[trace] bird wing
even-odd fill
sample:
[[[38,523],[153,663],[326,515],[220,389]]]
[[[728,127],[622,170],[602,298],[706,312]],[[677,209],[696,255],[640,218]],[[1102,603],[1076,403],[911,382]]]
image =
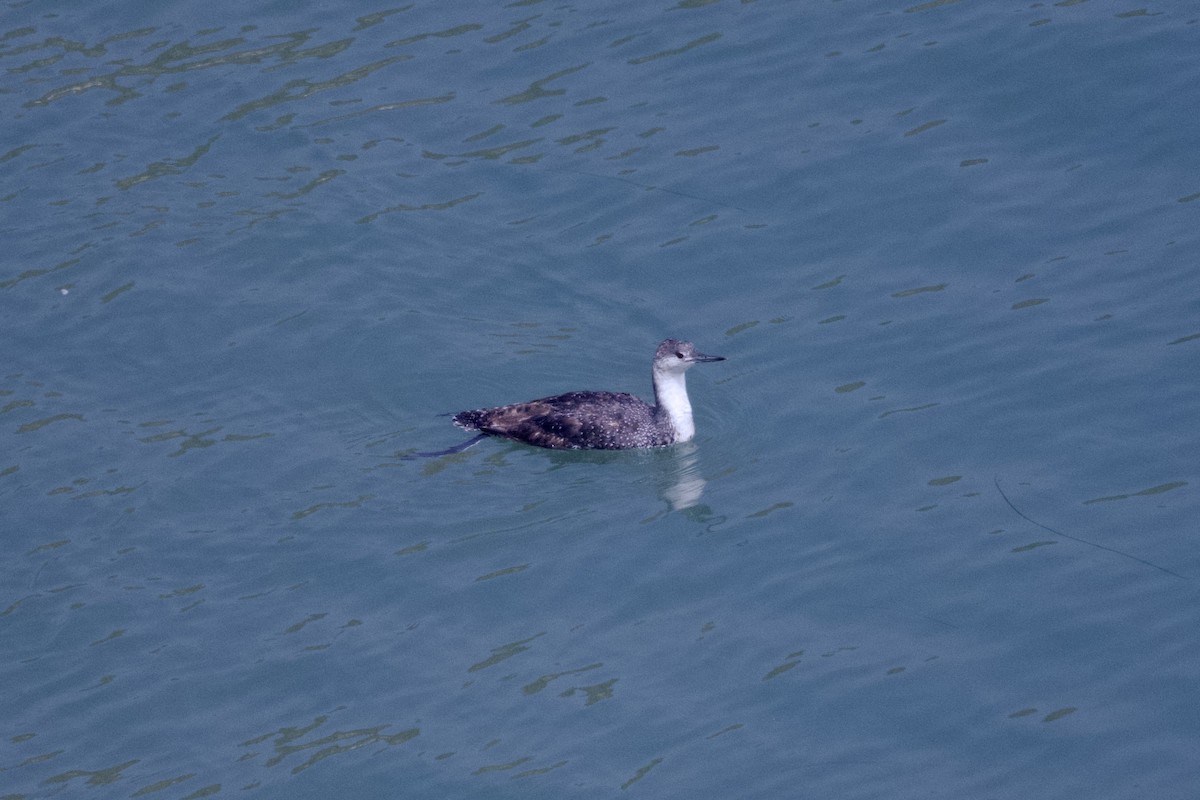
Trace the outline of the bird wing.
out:
[[[651,421],[650,408],[636,397],[623,393],[595,392],[572,392],[537,400],[457,415],[454,421],[486,433],[553,449],[615,449],[621,447],[617,434],[623,430],[630,430]],[[598,402],[605,413],[595,413]]]

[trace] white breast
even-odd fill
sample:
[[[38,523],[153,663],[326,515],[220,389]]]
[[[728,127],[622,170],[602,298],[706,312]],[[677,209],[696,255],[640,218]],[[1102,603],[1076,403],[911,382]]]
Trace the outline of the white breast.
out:
[[[681,370],[677,372],[658,372],[654,375],[657,403],[666,413],[675,431],[675,441],[682,442],[691,440],[696,435],[692,412],[686,388],[685,375]]]

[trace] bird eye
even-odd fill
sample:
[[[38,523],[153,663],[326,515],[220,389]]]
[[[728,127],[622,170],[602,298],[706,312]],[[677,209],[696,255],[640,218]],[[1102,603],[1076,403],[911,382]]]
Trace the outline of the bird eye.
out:
[[[684,359],[684,354],[680,351],[676,351],[676,354],[675,352],[676,357],[680,359]]]

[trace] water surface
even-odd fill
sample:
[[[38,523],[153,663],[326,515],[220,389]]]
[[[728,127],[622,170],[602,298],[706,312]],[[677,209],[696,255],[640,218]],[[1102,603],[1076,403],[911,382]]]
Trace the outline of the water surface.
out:
[[[1200,364],[1197,105],[1199,16],[1180,5],[692,2],[561,5],[527,1],[386,6],[9,3],[0,40],[0,207],[5,248],[0,257],[0,518],[9,550],[2,569],[0,782],[5,796],[522,797],[1190,797],[1196,784],[1198,628],[1195,380]],[[699,435],[693,444],[652,452],[560,453],[489,441],[455,457],[404,459],[462,440],[443,413],[583,388],[649,393],[649,357],[668,335],[730,359],[689,373]]]

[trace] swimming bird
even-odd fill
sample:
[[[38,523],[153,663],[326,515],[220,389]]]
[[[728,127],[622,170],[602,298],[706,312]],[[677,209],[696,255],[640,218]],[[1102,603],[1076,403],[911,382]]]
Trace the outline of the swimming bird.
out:
[[[692,439],[696,433],[684,375],[694,364],[721,361],[725,357],[701,354],[690,341],[667,339],[658,346],[653,361],[652,373],[655,402],[653,407],[632,394],[601,391],[576,391],[505,406],[459,412],[453,416],[454,423],[465,430],[481,432],[476,438],[451,450],[458,453],[487,436],[504,438],[552,449],[619,449],[661,447]]]

